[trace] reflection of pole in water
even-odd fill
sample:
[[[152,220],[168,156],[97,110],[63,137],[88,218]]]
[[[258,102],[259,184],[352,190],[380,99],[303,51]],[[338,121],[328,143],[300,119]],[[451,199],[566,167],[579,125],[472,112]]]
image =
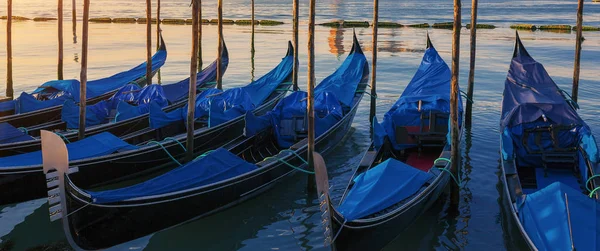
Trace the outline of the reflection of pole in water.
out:
[[[336,27],[332,27],[330,31],[330,34],[328,38],[328,43],[330,48],[330,52],[335,55],[339,58],[339,56],[345,53],[343,43],[344,35],[343,37],[344,29],[342,28]]]

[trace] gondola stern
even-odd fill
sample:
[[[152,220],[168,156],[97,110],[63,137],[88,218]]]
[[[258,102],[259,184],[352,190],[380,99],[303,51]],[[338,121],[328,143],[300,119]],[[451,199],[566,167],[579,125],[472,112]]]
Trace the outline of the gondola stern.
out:
[[[48,192],[49,217],[51,222],[59,220],[62,220],[63,230],[69,244],[76,250],[85,250],[77,245],[73,238],[74,236],[71,231],[69,219],[69,210],[66,198],[65,180],[67,174],[78,172],[78,167],[69,168],[69,161],[67,148],[62,138],[56,134],[46,130],[41,130],[42,159],[43,163],[43,171],[46,177]]]
[[[160,40],[160,46],[158,50],[159,51],[165,51],[167,50],[165,41],[164,40],[162,35],[162,31],[159,32]]]
[[[353,30],[353,42],[350,53],[349,54],[359,53],[364,55],[364,54],[361,47],[359,42],[357,38],[355,30]]]
[[[226,58],[228,62],[229,56],[229,54],[227,46],[225,41],[224,38],[221,38],[222,48],[221,56],[222,58]]]
[[[427,30],[426,39],[426,49],[433,48],[434,48],[434,47],[431,41],[430,36],[428,31]]]
[[[294,47],[291,41],[288,41],[288,46],[287,51],[285,57],[292,56],[294,56]]]
[[[333,244],[334,240],[332,224],[333,219],[332,217],[333,209],[329,193],[329,185],[327,169],[325,162],[323,158],[319,153],[315,152],[313,155],[314,163],[315,179],[317,187],[317,194],[319,202],[319,206],[321,213],[321,223],[323,224],[325,237],[324,244],[325,246],[329,246]]]
[[[520,55],[522,56],[531,57],[522,43],[518,31],[515,31],[516,36],[515,49],[514,47],[513,58],[514,58]]]

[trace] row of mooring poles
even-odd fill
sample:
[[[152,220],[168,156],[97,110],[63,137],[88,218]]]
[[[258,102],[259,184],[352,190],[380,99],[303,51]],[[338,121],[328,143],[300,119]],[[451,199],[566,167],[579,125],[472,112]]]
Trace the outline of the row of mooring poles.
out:
[[[85,135],[86,109],[86,95],[87,73],[88,51],[88,37],[89,23],[88,25],[90,0],[84,0],[83,16],[82,41],[81,71],[80,72],[80,83],[79,120],[78,136],[79,140],[83,139]]]
[[[191,161],[194,156],[194,116],[195,110],[196,88],[196,77],[198,70],[198,58],[199,43],[198,34],[199,20],[198,16],[200,7],[199,0],[192,0],[192,43],[190,71],[190,75],[188,99],[187,122],[187,139],[186,143],[187,147],[186,160]],[[217,69],[219,69],[220,62],[221,61],[217,60]],[[217,76],[221,73],[218,71]]]
[[[572,90],[572,98],[575,103],[578,99],[578,90],[580,70],[581,46],[583,38],[582,35],[583,11],[584,0],[578,0],[576,32],[576,46],[575,50],[574,69],[573,81]]]

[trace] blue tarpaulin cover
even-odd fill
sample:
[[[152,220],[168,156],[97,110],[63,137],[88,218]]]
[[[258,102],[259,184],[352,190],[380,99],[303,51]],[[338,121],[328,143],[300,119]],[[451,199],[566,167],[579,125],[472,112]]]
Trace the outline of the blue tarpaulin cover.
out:
[[[289,81],[293,68],[293,55],[289,54],[283,58],[279,65],[268,73],[257,80],[243,87],[230,89],[225,91],[218,95],[221,91],[216,89],[203,92],[196,97],[195,118],[196,119],[206,116],[209,123],[209,127],[213,127],[242,115],[261,105],[269,95],[274,92],[280,84]],[[181,121],[185,122],[187,118],[187,105],[183,107],[166,113],[152,105],[150,109],[150,126],[155,129],[163,127],[172,123]]]
[[[440,56],[435,48],[430,45],[425,52],[420,65],[417,71],[399,98],[389,111],[385,113],[382,124],[394,149],[399,150],[415,145],[409,145],[396,143],[395,128],[401,126],[421,126],[421,114],[433,111],[450,114],[450,103],[451,73],[449,67]],[[463,112],[462,101],[460,95],[458,96],[459,114]],[[421,109],[419,112],[419,101],[421,101]],[[383,139],[377,139],[378,141],[383,142]]]
[[[0,102],[0,112],[3,112],[10,111],[14,110],[16,101],[14,100],[8,100],[10,101]]]
[[[67,149],[69,153],[69,160],[71,161],[101,156],[121,151],[138,149],[138,147],[127,143],[115,136],[107,132],[105,132],[71,143],[67,144]],[[16,167],[21,166],[42,165],[42,155],[41,151],[27,153],[0,158],[0,170],[4,167]]]
[[[15,113],[23,113],[60,105],[67,99],[72,99],[77,103],[79,102],[80,84],[78,80],[56,80],[44,83],[30,94],[22,93],[15,103]],[[145,62],[127,71],[122,72],[106,78],[96,80],[88,81],[86,87],[86,95],[87,99],[93,98],[111,91],[116,90],[140,78],[145,76],[146,70],[146,62]],[[152,58],[152,70],[156,71],[165,63],[167,56],[167,52],[165,48],[156,52]],[[48,100],[38,100],[42,97]]]
[[[559,88],[549,75],[541,63],[534,60],[526,50],[517,35],[516,46],[505,83],[502,106],[501,131],[509,130],[510,135],[504,135],[505,141],[504,147],[510,147],[507,139],[512,138],[514,150],[512,151],[518,163],[525,166],[539,166],[541,158],[528,153],[523,141],[527,141],[527,146],[534,151],[540,150],[536,143],[535,134],[529,134],[527,139],[523,139],[525,129],[560,125],[575,126],[572,130],[562,130],[558,132],[556,142],[554,142],[549,132],[541,136],[541,144],[545,151],[551,150],[557,142],[561,148],[574,147],[581,145],[593,163],[598,163],[598,150],[590,129],[579,116],[573,107],[569,104]]]
[[[30,140],[35,139],[22,131],[5,122],[6,123],[0,123],[0,144],[4,144],[18,142]]]
[[[359,84],[368,77],[368,64],[366,58],[355,39],[352,52],[335,72],[323,80],[315,89],[315,137],[318,137],[338,122],[344,116],[342,106],[350,107]],[[307,92],[297,91],[281,100],[272,111],[263,116],[258,117],[247,112],[245,119],[246,125],[244,134],[248,137],[268,128],[273,126],[275,136],[280,147],[287,148],[294,144],[298,139],[298,133],[302,133],[307,130],[300,124],[305,124],[306,111],[307,101],[306,103]]]
[[[569,228],[568,215],[570,215],[571,228],[572,232],[573,240],[576,250],[600,250],[600,244],[598,236],[598,232],[600,225],[600,207],[597,201],[586,196],[579,191],[559,182],[556,182],[532,194],[528,194],[524,201],[520,202],[519,218],[525,230],[530,238],[536,246],[538,250],[571,250],[571,241]],[[568,197],[568,208],[571,213],[567,214],[565,199],[565,193]]]
[[[127,200],[134,198],[164,194],[203,186],[215,183],[235,177],[254,170],[258,168],[256,165],[249,163],[228,151],[223,148],[222,147],[199,159],[195,160],[175,169],[157,177],[135,185],[123,188],[96,192],[88,191],[95,203],[108,203]]]
[[[342,214],[346,220],[350,221],[364,217],[373,214],[389,207],[409,197],[414,194],[430,179],[434,176],[430,173],[419,170],[393,158],[389,159],[359,175],[354,180],[355,183],[342,203],[337,209]]]

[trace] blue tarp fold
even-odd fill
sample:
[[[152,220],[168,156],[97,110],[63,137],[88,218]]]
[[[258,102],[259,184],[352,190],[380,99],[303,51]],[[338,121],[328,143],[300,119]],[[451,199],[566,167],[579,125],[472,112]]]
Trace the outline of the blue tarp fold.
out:
[[[24,132],[14,127],[8,123],[4,122],[6,123],[0,123],[0,144],[4,144],[31,140],[35,139]]]
[[[395,128],[401,126],[407,127],[412,126],[421,126],[421,114],[433,111],[450,114],[450,87],[451,75],[449,67],[440,56],[434,47],[430,46],[425,52],[419,68],[405,89],[400,97],[388,112],[384,116],[382,124],[394,149],[400,150],[414,145],[403,145],[396,142],[395,132]],[[459,94],[459,115],[463,112],[462,100]],[[421,110],[419,110],[419,102],[421,102]],[[442,121],[439,123],[448,123]]]
[[[115,136],[107,132],[103,132],[72,143],[67,144],[67,149],[69,153],[69,160],[71,161],[101,156],[121,151],[138,149],[138,147],[127,143]],[[16,167],[21,166],[42,165],[42,155],[41,151],[32,152],[23,154],[0,158],[0,170],[4,167]]]
[[[127,200],[134,198],[164,194],[189,189],[219,182],[257,169],[256,165],[249,163],[235,155],[222,148],[218,148],[217,150],[199,159],[195,160],[175,169],[157,177],[135,185],[119,189],[102,191],[96,192],[88,191],[95,203],[108,203]]]
[[[389,207],[409,197],[419,191],[424,184],[434,176],[430,173],[419,170],[393,158],[389,159],[359,175],[354,180],[355,183],[342,203],[337,209],[342,214],[346,220],[350,221],[364,217],[380,211]]]
[[[597,201],[586,196],[579,191],[559,182],[556,182],[534,193],[528,194],[524,201],[520,201],[519,218],[525,230],[530,238],[536,246],[538,250],[571,250],[571,242],[568,217],[570,215],[571,228],[572,232],[573,240],[576,250],[600,250],[600,242],[597,234],[600,226],[600,208]],[[570,213],[568,215],[565,200],[565,193],[568,198],[568,205]]]

